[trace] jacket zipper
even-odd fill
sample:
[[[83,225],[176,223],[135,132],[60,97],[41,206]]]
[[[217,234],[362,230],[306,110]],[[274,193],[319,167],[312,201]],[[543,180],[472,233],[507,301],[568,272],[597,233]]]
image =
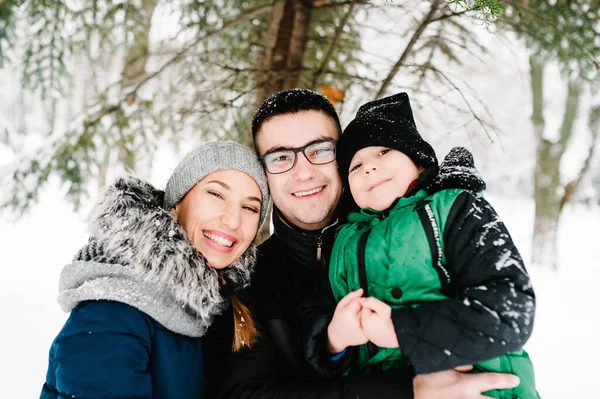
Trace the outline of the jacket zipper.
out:
[[[358,267],[359,281],[360,285],[363,290],[363,297],[369,297],[368,285],[365,260],[366,244],[369,236],[372,230],[369,229],[359,238],[357,252],[358,250]],[[368,358],[373,357],[378,351],[378,347],[369,341],[366,345]]]
[[[370,234],[371,230],[367,230],[359,239],[357,248],[358,254],[357,258],[358,260],[358,270],[360,287],[362,288],[364,293],[363,297],[368,297],[368,284],[366,272],[365,257],[366,247],[366,243]]]
[[[318,236],[317,243],[317,261],[321,261],[322,247],[322,234]]]
[[[330,228],[334,227],[338,224],[338,220],[336,219],[333,223],[323,229],[317,239],[317,250],[316,257],[317,261],[321,261],[321,265],[324,267],[327,267],[327,265],[324,258],[322,258],[323,237],[326,231]]]

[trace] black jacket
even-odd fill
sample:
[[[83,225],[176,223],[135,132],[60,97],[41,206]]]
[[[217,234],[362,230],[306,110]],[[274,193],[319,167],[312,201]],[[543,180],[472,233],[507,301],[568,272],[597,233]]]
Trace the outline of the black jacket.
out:
[[[207,394],[208,398],[378,398],[412,398],[412,374],[406,370],[394,370],[389,372],[324,381],[317,378],[305,363],[301,349],[301,327],[298,307],[311,292],[318,275],[325,272],[333,241],[335,225],[318,232],[299,231],[289,226],[274,211],[275,233],[259,247],[259,258],[250,289],[242,293],[244,302],[249,304],[260,326],[261,338],[259,343],[252,349],[232,354],[230,349],[233,335],[232,313],[230,309],[217,319],[205,337],[206,380],[211,389]]]

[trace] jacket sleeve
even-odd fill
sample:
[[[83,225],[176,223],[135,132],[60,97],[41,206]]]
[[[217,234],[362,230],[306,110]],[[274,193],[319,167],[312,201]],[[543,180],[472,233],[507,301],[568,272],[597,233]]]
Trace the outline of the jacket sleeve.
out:
[[[312,379],[293,377],[287,372],[287,366],[281,361],[276,349],[268,335],[263,333],[260,343],[252,349],[236,353],[220,359],[209,362],[210,366],[219,368],[216,374],[220,380],[217,397],[223,399],[335,399],[366,397],[405,399],[413,398],[412,387],[412,374],[405,370],[392,370],[387,372],[317,381]]]
[[[301,319],[302,331],[302,345],[305,358],[310,368],[321,378],[331,378],[342,373],[349,366],[354,353],[354,348],[349,347],[341,358],[334,362],[331,359],[331,355],[328,351],[328,335],[327,331],[335,310],[336,304],[330,283],[327,268],[323,268],[316,277],[312,293],[302,303],[299,309],[299,315]]]
[[[83,303],[73,310],[65,326],[51,347],[48,372],[43,392],[59,398],[96,398],[100,397],[109,399],[152,398],[152,388],[149,367],[151,344],[151,335],[150,328],[139,311],[126,305],[115,302],[90,301]]]
[[[393,310],[392,317],[400,347],[417,374],[426,373],[452,368],[459,365],[472,364],[499,356],[521,348],[529,338],[532,330],[535,307],[535,297],[524,263],[505,226],[489,203],[485,199],[470,192],[465,191],[458,196],[451,209],[443,232],[444,248],[448,270],[454,281],[455,298],[413,306],[409,306]]]

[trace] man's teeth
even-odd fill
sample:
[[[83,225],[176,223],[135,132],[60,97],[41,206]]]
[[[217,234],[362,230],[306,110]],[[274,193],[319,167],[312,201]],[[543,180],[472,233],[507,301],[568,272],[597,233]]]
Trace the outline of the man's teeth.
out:
[[[233,245],[233,241],[231,241],[217,235],[205,232],[204,235],[206,237],[218,244],[224,246],[230,247]]]
[[[301,197],[314,194],[320,192],[325,187],[319,187],[312,190],[303,192],[301,192],[293,193],[294,196]]]

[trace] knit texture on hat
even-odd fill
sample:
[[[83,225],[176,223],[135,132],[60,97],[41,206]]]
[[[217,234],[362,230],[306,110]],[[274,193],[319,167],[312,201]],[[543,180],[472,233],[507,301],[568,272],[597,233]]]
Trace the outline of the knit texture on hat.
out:
[[[255,180],[258,185],[262,195],[260,214],[259,229],[265,220],[270,199],[266,177],[262,166],[255,153],[244,145],[231,141],[216,141],[203,144],[188,154],[176,167],[167,183],[165,190],[164,208],[170,211],[202,178],[215,171],[232,169],[246,173]]]
[[[407,93],[403,92],[364,104],[359,109],[356,116],[345,129],[339,141],[337,151],[337,158],[342,180],[347,181],[348,169],[354,155],[363,148],[374,146],[381,146],[397,150],[408,156],[417,166],[421,166],[427,169],[438,165],[435,152],[429,143],[422,138],[416,127]]]

